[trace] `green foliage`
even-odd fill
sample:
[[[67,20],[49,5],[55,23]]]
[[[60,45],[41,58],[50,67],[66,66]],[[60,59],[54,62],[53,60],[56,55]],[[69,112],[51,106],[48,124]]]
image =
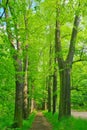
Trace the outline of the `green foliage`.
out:
[[[79,62],[74,65],[73,64],[72,77],[72,88],[71,93],[72,99],[71,97],[72,104],[72,106],[75,110],[76,108],[81,110],[82,109],[87,110],[87,93],[86,95],[87,91],[87,84],[86,86],[87,78],[86,68],[87,64],[85,60],[84,62],[79,63]]]
[[[8,110],[7,111],[8,107],[7,105],[3,107],[5,108],[3,109],[2,107],[3,113],[1,110],[0,113],[1,111],[0,116],[0,128],[1,130],[5,130],[6,128],[10,127],[13,121],[13,106],[11,104],[12,110],[11,108]],[[1,108],[0,107],[0,109],[1,109]],[[11,109],[11,110],[10,111],[10,109]],[[8,113],[7,114],[7,112],[8,112]],[[11,113],[11,114],[10,115],[10,113]]]
[[[16,41],[17,39],[21,43],[22,49],[22,53],[19,57],[23,60],[25,54],[24,50],[27,43],[29,46],[28,52],[29,60],[29,64],[28,73],[29,81],[28,79],[29,85],[29,96],[30,100],[33,97],[37,105],[41,107],[42,105],[43,99],[46,99],[46,103],[47,101],[47,92],[46,79],[48,76],[53,74],[54,63],[54,59],[55,55],[54,54],[55,32],[56,10],[56,0],[46,0],[40,1],[42,0],[35,0],[32,4],[32,0],[19,0],[17,1],[9,1],[9,17],[6,21],[5,17],[3,17],[0,22],[0,78],[0,130],[4,130],[6,126],[10,126],[10,124],[12,124],[14,112],[15,90],[15,73],[13,56],[17,48]],[[61,34],[62,52],[57,54],[58,55],[63,55],[63,56],[65,60],[68,52],[71,35],[72,31],[73,23],[75,12],[80,14],[81,16],[81,21],[80,25],[76,44],[76,48],[75,52],[74,61],[81,59],[86,60],[82,62],[81,61],[74,64],[73,64],[71,76],[72,87],[76,88],[75,90],[71,90],[71,96],[72,108],[76,109],[87,110],[87,14],[87,4],[86,0],[78,1],[80,0],[71,0],[73,1],[68,1],[64,3],[60,0],[61,6],[61,13],[60,18],[61,30]],[[51,114],[46,113],[46,114],[53,124],[54,130],[61,129],[61,130],[66,129],[72,128],[72,130],[80,130],[87,129],[85,123],[87,121],[85,121],[78,119],[71,118],[69,119],[65,119],[60,122],[57,121],[57,115],[56,113],[53,117]],[[31,126],[33,120],[35,115],[33,114],[29,116],[29,120],[25,121],[24,122],[23,130],[26,129]],[[6,22],[10,23],[9,24],[9,30],[11,33],[11,39],[9,39],[7,34],[6,27]],[[15,49],[12,49],[10,44],[10,40],[12,40],[15,46]],[[52,58],[52,65],[53,66],[49,67],[49,59]],[[52,45],[52,53],[51,57],[49,54],[50,50],[50,45]],[[1,6],[5,7],[6,0],[2,1],[2,5]],[[60,93],[59,84],[60,86],[59,79],[59,75],[58,78],[58,89],[59,89],[58,93]],[[27,27],[25,27],[25,23],[27,20]],[[33,86],[34,87],[34,91],[32,93],[32,91]],[[78,7],[79,2],[80,2],[80,6]],[[54,116],[54,120],[52,120],[53,118]],[[30,122],[29,124],[27,123]],[[77,126],[76,124],[77,121]],[[84,128],[83,126],[84,123]]]
[[[0,129],[5,130],[5,128],[11,124],[13,120],[14,108],[15,91],[15,76],[14,78],[15,73],[14,66],[13,67],[13,62],[12,58],[10,54],[10,46],[6,35],[3,35],[3,32],[2,35],[0,38]]]
[[[44,114],[48,121],[52,124],[53,130],[86,130],[87,128],[87,120],[78,118],[79,119],[77,119],[73,117],[67,118],[63,118],[62,120],[58,121],[58,113],[54,114],[54,115],[51,113],[44,112]]]
[[[32,126],[32,124],[35,118],[36,112],[35,112],[31,114],[30,114],[28,119],[26,120],[24,120],[23,127],[22,129],[25,130],[29,130]]]
[[[3,130],[7,130],[5,129],[11,130],[15,130],[13,129],[18,130],[29,130],[32,126],[32,124],[35,118],[36,112],[35,112],[31,114],[30,114],[27,120],[24,120],[23,125],[24,126],[20,129],[21,128],[11,128],[13,118],[12,120],[13,115],[12,117],[12,115],[8,115],[4,116],[2,117],[4,118],[0,119],[0,129]]]

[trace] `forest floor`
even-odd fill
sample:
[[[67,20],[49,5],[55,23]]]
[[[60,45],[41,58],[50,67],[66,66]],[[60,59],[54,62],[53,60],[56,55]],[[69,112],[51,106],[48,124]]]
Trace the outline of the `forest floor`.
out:
[[[87,112],[82,112],[72,111],[71,114],[75,117],[77,117],[87,119]]]
[[[38,112],[32,125],[32,128],[29,130],[52,130],[52,126],[50,124],[46,119],[41,112]]]
[[[29,130],[52,130],[52,126],[51,125],[43,115],[42,112],[38,112],[32,125],[32,128]],[[82,112],[72,111],[71,115],[72,113],[72,116],[79,118],[87,119],[87,112]]]

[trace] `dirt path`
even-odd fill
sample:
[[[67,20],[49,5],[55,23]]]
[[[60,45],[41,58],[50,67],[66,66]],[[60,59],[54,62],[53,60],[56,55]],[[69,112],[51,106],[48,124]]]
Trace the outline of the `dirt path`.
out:
[[[46,119],[42,114],[40,111],[36,116],[31,129],[29,130],[52,130],[52,127],[51,126]]]
[[[74,117],[78,117],[82,118],[87,119],[87,112],[82,112],[72,111],[72,113],[71,113]]]
[[[48,122],[41,112],[37,113],[37,114],[34,121],[31,129],[29,130],[52,130],[52,126],[51,126],[49,122],[48,124]],[[82,118],[87,119],[87,112],[82,112],[72,111],[72,115],[75,117],[79,117]]]

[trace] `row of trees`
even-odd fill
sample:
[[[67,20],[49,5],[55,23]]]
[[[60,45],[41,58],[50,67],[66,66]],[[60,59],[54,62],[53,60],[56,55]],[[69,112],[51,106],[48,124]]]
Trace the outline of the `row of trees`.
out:
[[[79,90],[76,85],[76,87],[72,86],[72,72],[74,63],[78,65],[78,61],[86,61],[86,48],[85,50],[86,42],[86,22],[83,20],[86,19],[86,8],[85,1],[73,1],[69,0],[69,1],[63,0],[65,1],[56,0],[52,1],[46,0],[48,1],[37,1],[27,0],[29,1],[24,0],[12,1],[6,0],[1,2],[2,6],[1,25],[1,40],[0,38],[2,49],[2,55],[7,63],[8,67],[10,66],[12,70],[3,68],[10,71],[7,73],[7,76],[9,72],[12,73],[13,78],[10,79],[14,82],[12,89],[15,85],[17,90],[11,89],[15,92],[15,102],[14,119],[14,123],[15,127],[22,127],[23,119],[27,119],[29,115],[30,109],[33,111],[35,105],[39,109],[42,107],[44,109],[48,108],[48,112],[53,111],[54,114],[58,105],[57,96],[59,100],[59,119],[65,116],[71,116],[71,89]],[[5,89],[9,86],[2,85]],[[2,83],[5,82],[2,78]],[[9,62],[6,61],[9,59]],[[3,58],[2,59],[3,64]],[[6,57],[7,54],[7,59]],[[74,80],[75,82],[75,77]]]

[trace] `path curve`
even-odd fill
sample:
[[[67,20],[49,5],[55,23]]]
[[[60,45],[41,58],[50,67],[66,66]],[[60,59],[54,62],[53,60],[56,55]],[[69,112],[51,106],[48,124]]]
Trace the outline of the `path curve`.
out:
[[[37,113],[37,114],[34,121],[32,125],[32,128],[29,130],[52,130],[52,128],[50,124],[49,122],[48,124],[48,122],[41,112]]]
[[[73,111],[71,112],[72,116],[80,118],[87,119],[87,112],[81,112]]]

